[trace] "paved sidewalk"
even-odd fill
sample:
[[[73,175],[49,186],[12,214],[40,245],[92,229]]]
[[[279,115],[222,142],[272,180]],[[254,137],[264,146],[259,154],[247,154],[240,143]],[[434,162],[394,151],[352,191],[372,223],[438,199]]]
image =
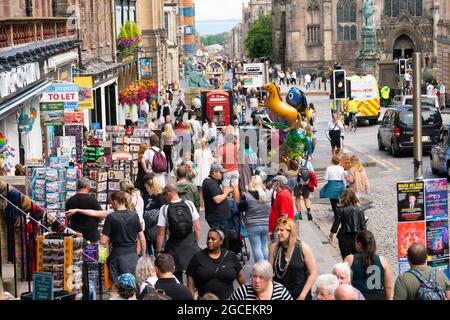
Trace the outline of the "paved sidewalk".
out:
[[[318,275],[329,273],[331,273],[333,265],[338,262],[340,262],[340,253],[330,244],[328,240],[324,234],[317,226],[314,222],[302,220],[298,223],[299,229],[300,239],[309,245],[313,253],[316,260]]]

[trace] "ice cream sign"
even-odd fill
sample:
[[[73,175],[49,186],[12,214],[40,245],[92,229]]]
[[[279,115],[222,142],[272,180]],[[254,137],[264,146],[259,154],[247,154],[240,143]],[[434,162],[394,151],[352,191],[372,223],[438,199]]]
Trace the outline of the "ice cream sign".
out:
[[[64,110],[71,110],[78,109],[79,96],[78,95],[78,85],[74,84],[66,83],[60,84],[54,84],[50,85],[47,89],[42,95],[41,102],[52,103],[60,102],[64,103]]]

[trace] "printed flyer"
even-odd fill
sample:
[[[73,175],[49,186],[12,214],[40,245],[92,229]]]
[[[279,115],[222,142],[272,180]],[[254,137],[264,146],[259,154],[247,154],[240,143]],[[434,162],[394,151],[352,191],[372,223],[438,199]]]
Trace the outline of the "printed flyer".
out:
[[[425,234],[426,230],[425,221],[420,221],[416,222],[406,222],[398,224],[398,259],[407,258],[407,251],[409,246],[415,242],[419,242],[425,245],[426,243],[426,238]]]
[[[448,182],[446,178],[442,179],[435,179],[425,180],[424,184],[425,194],[425,204],[426,220],[438,220],[443,219],[448,217]]]
[[[433,221],[426,221],[426,232],[427,244],[428,260],[434,260],[447,257],[448,258],[449,254],[448,231],[448,221],[446,218],[445,220]]]
[[[398,214],[398,222],[409,221],[420,221],[424,220],[424,193],[423,195],[424,181],[416,181],[414,182],[407,182],[397,183]]]
[[[448,258],[446,259],[436,260],[432,261],[428,261],[427,264],[429,266],[440,269],[445,273],[448,278],[450,278],[449,265],[449,260]]]

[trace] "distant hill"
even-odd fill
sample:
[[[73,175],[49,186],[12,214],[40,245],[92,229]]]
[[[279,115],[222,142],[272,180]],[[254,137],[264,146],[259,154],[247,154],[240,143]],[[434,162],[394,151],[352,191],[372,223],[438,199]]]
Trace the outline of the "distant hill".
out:
[[[207,35],[214,35],[229,31],[241,21],[240,19],[230,19],[228,20],[206,20],[196,21],[196,28],[197,30],[202,36]]]

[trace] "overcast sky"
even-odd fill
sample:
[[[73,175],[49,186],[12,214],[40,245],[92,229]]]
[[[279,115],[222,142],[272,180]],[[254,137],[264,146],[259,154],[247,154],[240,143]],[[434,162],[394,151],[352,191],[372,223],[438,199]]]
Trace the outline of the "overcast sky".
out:
[[[194,0],[196,11],[196,20],[220,20],[237,19],[241,19],[242,15],[242,2],[248,2],[248,0]]]

